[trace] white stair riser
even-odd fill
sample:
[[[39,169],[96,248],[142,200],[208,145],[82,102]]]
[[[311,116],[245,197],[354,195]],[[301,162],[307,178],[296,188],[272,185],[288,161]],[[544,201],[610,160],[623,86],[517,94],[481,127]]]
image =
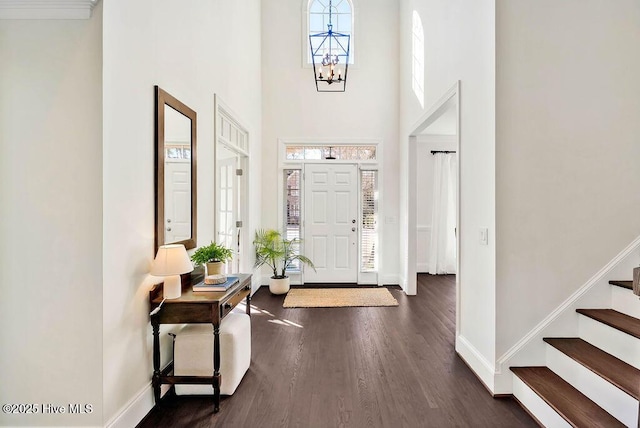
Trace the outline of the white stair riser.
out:
[[[636,338],[583,315],[579,316],[579,327],[580,337],[595,346],[609,353],[635,367],[640,369],[640,340]]]
[[[571,427],[562,416],[561,416],[532,390],[517,376],[513,374],[513,394],[522,405],[546,428],[562,428]]]
[[[636,318],[640,318],[640,299],[634,295],[632,291],[618,286],[611,286],[612,292],[612,308],[618,311]]]
[[[553,371],[613,416],[628,426],[636,427],[638,422],[638,401],[617,387],[547,343],[546,358],[547,366]]]

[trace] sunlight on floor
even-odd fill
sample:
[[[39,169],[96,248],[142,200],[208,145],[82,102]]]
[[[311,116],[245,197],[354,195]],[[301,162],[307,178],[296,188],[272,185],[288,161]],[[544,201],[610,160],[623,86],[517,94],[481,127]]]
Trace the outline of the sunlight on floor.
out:
[[[280,325],[287,326],[291,326],[299,328],[303,328],[303,326],[292,322],[293,321],[276,319],[274,320],[268,320],[268,322]]]
[[[268,322],[279,325],[283,326],[301,328],[305,328],[299,324],[289,320],[284,319],[280,319],[268,311],[261,309],[255,305],[251,305],[251,316],[256,316],[267,315],[275,319],[269,319]],[[238,303],[237,308],[243,311],[246,311],[246,303]]]

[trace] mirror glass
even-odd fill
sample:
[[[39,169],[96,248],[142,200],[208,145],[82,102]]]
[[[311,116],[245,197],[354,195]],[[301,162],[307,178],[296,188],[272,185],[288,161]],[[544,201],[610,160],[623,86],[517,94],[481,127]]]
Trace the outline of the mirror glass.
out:
[[[156,250],[161,245],[173,243],[183,243],[187,249],[195,248],[196,232],[196,173],[195,169],[196,125],[196,113],[185,105],[161,89],[156,86]]]

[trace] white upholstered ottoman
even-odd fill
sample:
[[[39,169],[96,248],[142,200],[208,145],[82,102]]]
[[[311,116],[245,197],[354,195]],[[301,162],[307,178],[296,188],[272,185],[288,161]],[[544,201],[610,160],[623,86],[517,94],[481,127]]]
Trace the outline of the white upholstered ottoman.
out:
[[[233,394],[250,365],[251,357],[251,329],[250,316],[244,313],[233,311],[222,320],[220,327],[220,345],[221,349],[220,372],[222,378],[221,395],[229,395]],[[211,376],[213,372],[213,326],[209,324],[188,324],[178,332],[175,339],[174,358],[174,375],[179,376],[187,375],[194,376]],[[193,385],[175,384],[175,390],[177,395],[190,395],[213,394],[213,385]]]

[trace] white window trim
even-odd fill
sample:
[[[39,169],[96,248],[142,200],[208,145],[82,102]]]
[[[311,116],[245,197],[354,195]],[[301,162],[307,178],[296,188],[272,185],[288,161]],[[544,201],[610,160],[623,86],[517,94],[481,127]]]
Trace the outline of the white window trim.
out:
[[[301,58],[302,68],[312,69],[312,64],[309,60],[310,47],[309,36],[309,5],[311,0],[302,0],[302,43],[302,47]],[[351,6],[351,26],[349,56],[350,63],[349,64],[349,68],[358,68],[356,64],[354,52],[355,40],[355,30],[358,25],[358,17],[359,15],[355,5],[355,0],[347,0]]]
[[[278,178],[277,187],[278,191],[277,198],[277,224],[284,225],[285,220],[284,205],[284,169],[300,169],[304,171],[304,163],[331,163],[358,164],[358,170],[374,170],[378,171],[377,183],[378,187],[378,212],[379,216],[378,229],[378,262],[377,271],[362,272],[358,261],[358,275],[357,280],[359,285],[372,284],[383,285],[382,274],[384,270],[384,254],[385,248],[384,235],[385,223],[380,220],[384,201],[383,181],[384,175],[381,167],[382,151],[383,147],[382,140],[372,139],[299,139],[287,138],[278,140]],[[376,146],[376,160],[286,160],[286,146],[358,146]],[[290,278],[291,284],[304,284],[304,267],[301,273],[293,272]],[[300,225],[300,234],[304,237],[304,226]],[[304,195],[302,191],[301,196],[301,206],[304,206]],[[360,193],[358,199],[358,210],[361,210]],[[301,248],[304,253],[304,241]],[[360,259],[360,248],[357,255]]]

